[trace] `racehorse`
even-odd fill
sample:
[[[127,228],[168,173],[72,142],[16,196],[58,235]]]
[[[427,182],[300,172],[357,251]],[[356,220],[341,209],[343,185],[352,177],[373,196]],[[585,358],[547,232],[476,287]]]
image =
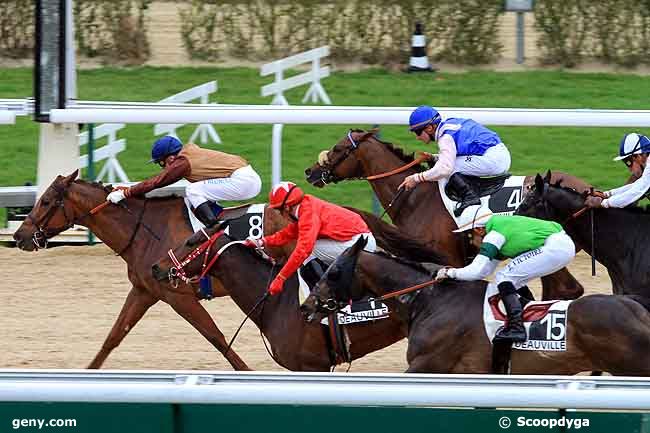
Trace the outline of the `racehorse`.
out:
[[[297,278],[295,274],[285,282],[285,288],[281,294],[266,299],[250,316],[253,321],[270,342],[274,359],[281,366],[293,371],[327,371],[333,364],[328,349],[328,343],[320,323],[305,323],[299,311]],[[272,278],[279,270],[279,266],[274,266],[250,249],[238,244],[231,244],[217,258],[209,273],[228,289],[231,298],[244,313],[250,313],[257,302],[262,299]],[[396,317],[371,322],[359,323],[346,328],[350,343],[349,348],[352,361],[372,352],[388,346],[406,337],[406,328]],[[214,236],[216,240],[205,257],[199,256],[181,268],[186,278],[191,278],[201,273],[204,261],[212,262],[214,256],[233,240],[221,232],[224,225],[206,231],[209,236]],[[178,277],[180,269],[168,256],[155,263],[151,270],[157,281],[173,280]],[[183,244],[174,249],[173,254],[182,264],[187,256],[206,240],[204,233],[196,233]],[[396,239],[401,245],[407,249],[414,241],[408,238]],[[377,233],[379,243],[383,236]],[[440,258],[430,251],[434,258]]]
[[[223,354],[235,370],[251,370],[233,350],[227,351],[227,342],[209,314],[200,303],[194,289],[186,285],[175,290],[169,284],[155,280],[151,275],[151,266],[171,248],[181,242],[192,234],[192,229],[184,214],[185,208],[184,200],[180,197],[146,199],[130,198],[125,202],[125,206],[109,205],[95,214],[90,215],[90,210],[105,202],[111,188],[100,184],[77,180],[78,170],[66,177],[58,176],[41,197],[14,235],[18,247],[27,251],[33,251],[46,246],[46,240],[77,224],[86,226],[100,239],[127,262],[128,278],[132,285],[121,310],[109,334],[88,368],[99,369],[107,357],[120,343],[151,306],[161,300],[168,304]],[[272,233],[285,226],[285,220],[277,211],[265,211],[265,229]],[[214,286],[214,296],[228,296],[228,291],[216,282]],[[233,215],[242,212],[233,210]]]
[[[463,236],[451,232],[457,227],[444,205],[439,190],[437,182],[424,182],[392,203],[399,186],[406,176],[426,169],[422,165],[415,163],[413,155],[407,155],[400,149],[389,143],[381,141],[375,136],[376,130],[366,131],[354,130],[340,140],[331,150],[320,152],[319,161],[305,171],[308,182],[317,187],[323,187],[329,183],[350,179],[364,179],[370,176],[378,177],[369,181],[376,195],[394,223],[402,232],[429,245],[433,249],[446,255],[444,263],[456,267],[463,266],[467,263],[471,250]],[[584,288],[565,268],[549,276],[542,278],[543,299],[574,299],[583,294]],[[563,173],[555,172],[552,176],[578,188],[588,188],[586,184],[576,177]],[[529,175],[525,181],[525,186],[530,186],[535,178]],[[406,164],[411,166],[400,172]]]
[[[582,371],[607,371],[615,375],[650,376],[650,306],[641,298],[611,295],[592,295],[579,298],[569,305],[566,317],[566,351],[526,351],[513,349],[511,357],[511,373],[516,374],[575,374]],[[492,349],[483,324],[484,296],[488,283],[484,281],[448,281],[431,284],[417,292],[410,292],[384,301],[408,329],[407,372],[422,373],[487,373],[491,371]],[[347,250],[330,266],[303,305],[303,313],[310,322],[317,321],[324,314],[367,295],[378,297],[395,290],[430,281],[430,275],[416,265],[404,263],[391,257],[362,251],[365,244],[363,239]]]
[[[650,234],[647,229],[650,223],[650,213],[639,208],[611,209],[604,208],[576,214],[582,209],[588,192],[562,186],[559,182],[551,183],[551,178],[548,173],[544,179],[538,174],[533,188],[519,207],[518,214],[556,221],[562,224],[568,234],[590,254],[595,253],[595,259],[605,266],[613,283],[614,294],[636,294],[650,297],[650,277],[647,247],[650,242]],[[591,221],[590,212],[593,212],[593,228]],[[594,242],[592,247],[592,228]]]

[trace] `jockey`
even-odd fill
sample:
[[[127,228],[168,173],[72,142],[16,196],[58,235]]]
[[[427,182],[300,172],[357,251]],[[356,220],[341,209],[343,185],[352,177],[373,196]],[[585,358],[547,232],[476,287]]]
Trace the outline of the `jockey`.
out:
[[[376,250],[376,241],[363,219],[356,213],[308,194],[304,194],[300,187],[292,182],[282,182],[272,188],[269,194],[269,207],[277,209],[285,216],[293,220],[288,226],[272,235],[257,239],[246,239],[245,246],[261,248],[265,246],[275,247],[284,245],[293,240],[297,240],[296,247],[283,267],[272,282],[269,288],[270,295],[279,294],[283,289],[284,282],[303,264],[315,257],[329,265],[342,253],[363,235],[368,241],[365,250],[372,252]]]
[[[461,174],[472,176],[493,176],[505,173],[509,170],[511,162],[510,153],[497,134],[491,130],[470,119],[454,118],[449,118],[443,121],[438,111],[429,106],[420,106],[411,113],[409,120],[410,130],[416,135],[416,139],[426,144],[436,140],[439,148],[438,160],[432,168],[426,171],[408,176],[400,186],[408,190],[413,188],[419,183],[427,181],[439,181],[448,178],[448,183],[461,194],[462,199],[455,210],[455,215],[459,216],[466,207],[481,204],[479,195],[466,181]]]
[[[218,203],[222,200],[248,200],[258,195],[261,189],[261,180],[259,176],[246,160],[239,156],[213,150],[201,148],[195,144],[189,143],[182,145],[178,139],[172,136],[166,136],[157,140],[152,147],[152,158],[150,162],[158,163],[162,168],[162,172],[125,190],[116,189],[107,196],[107,201],[117,203],[126,198],[134,196],[142,196],[152,190],[169,185],[183,178],[190,182],[186,189],[186,197],[194,209],[194,214],[207,228],[217,223],[217,217],[223,208]]]
[[[510,262],[496,273],[495,281],[507,312],[507,324],[497,332],[495,339],[508,340],[521,343],[527,339],[522,319],[522,306],[516,294],[516,290],[526,285],[531,279],[548,275],[566,266],[575,256],[575,246],[572,240],[563,230],[559,223],[522,216],[493,215],[490,210],[481,207],[462,224],[455,232],[470,230],[471,243],[479,249],[478,254],[468,266],[461,268],[443,268],[438,271],[436,279],[476,280],[483,279],[492,274],[501,260],[511,258]]]
[[[600,193],[596,193],[601,196],[589,196],[585,202],[586,206],[594,208],[601,207],[610,208],[608,207],[622,208],[632,204],[639,200],[647,193],[650,188],[650,169],[647,169],[648,156],[650,153],[650,139],[646,136],[635,133],[629,133],[624,136],[620,144],[619,152],[619,156],[613,159],[616,161],[622,160],[632,174],[636,177],[635,181],[624,186]]]

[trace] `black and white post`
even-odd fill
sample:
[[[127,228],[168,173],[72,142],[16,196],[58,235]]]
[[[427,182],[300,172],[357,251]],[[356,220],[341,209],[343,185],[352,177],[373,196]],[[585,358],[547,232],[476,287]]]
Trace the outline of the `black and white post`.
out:
[[[422,28],[423,28],[421,23],[416,23],[415,31],[412,38],[412,54],[410,58],[409,66],[406,72],[430,72],[434,70],[429,64],[426,52],[426,45],[425,36],[423,33]]]

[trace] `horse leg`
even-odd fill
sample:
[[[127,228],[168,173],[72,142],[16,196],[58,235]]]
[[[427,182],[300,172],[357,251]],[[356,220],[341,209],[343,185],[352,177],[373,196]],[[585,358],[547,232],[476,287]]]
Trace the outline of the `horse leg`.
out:
[[[224,336],[218,328],[209,314],[193,295],[181,294],[172,294],[167,297],[166,301],[176,312],[193,326],[198,331],[215,347],[223,354],[234,369],[239,371],[244,370],[252,370],[237,354],[233,349],[228,350],[228,345]]]
[[[569,300],[576,299],[583,295],[584,291],[583,287],[568,270],[567,268],[563,268],[556,272],[541,278],[543,291],[542,292],[542,300]]]
[[[128,333],[143,316],[148,309],[159,300],[144,289],[133,286],[128,294],[120,313],[111,330],[104,342],[100,350],[89,365],[88,369],[99,369],[108,356],[121,342]]]

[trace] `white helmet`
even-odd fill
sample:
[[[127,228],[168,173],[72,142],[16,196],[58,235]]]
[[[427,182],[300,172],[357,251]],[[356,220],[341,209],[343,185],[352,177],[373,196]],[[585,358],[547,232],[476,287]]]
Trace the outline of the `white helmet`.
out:
[[[619,156],[615,157],[614,161],[622,160],[632,155],[646,153],[650,153],[650,140],[646,136],[635,133],[631,133],[624,135],[624,136],[619,145]]]
[[[485,204],[480,206],[476,206],[476,210],[471,209],[471,208],[465,211],[458,220],[458,229],[452,231],[455,233],[463,232],[474,228],[483,227],[487,224],[487,222],[494,214]]]

